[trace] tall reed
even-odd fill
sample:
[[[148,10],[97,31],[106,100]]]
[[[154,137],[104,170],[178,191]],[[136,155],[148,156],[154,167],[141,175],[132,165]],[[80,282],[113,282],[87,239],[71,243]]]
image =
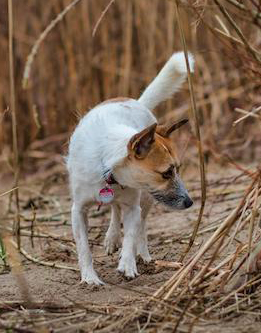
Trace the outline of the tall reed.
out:
[[[14,9],[14,56],[16,100],[19,150],[25,152],[36,139],[41,139],[54,134],[70,131],[76,122],[75,111],[82,114],[104,99],[122,95],[137,98],[172,52],[182,49],[174,7],[174,1],[164,0],[130,0],[113,1],[93,34],[96,25],[109,2],[102,0],[79,1],[50,31],[41,44],[33,61],[26,90],[21,87],[26,61],[37,40],[46,27],[73,2],[68,0],[41,2],[34,0],[25,0],[17,3]],[[237,118],[237,114],[233,111],[235,107],[248,110],[260,104],[260,56],[258,52],[260,45],[260,17],[254,3],[244,4],[235,0],[225,0],[209,6],[207,1],[190,1],[182,2],[180,13],[188,49],[195,54],[196,62],[194,92],[198,107],[200,123],[203,127],[202,138],[209,152],[219,142],[226,144],[239,136],[244,140],[244,135],[257,131],[255,123],[248,121],[231,129],[231,125]],[[0,150],[11,145],[12,132],[10,114],[6,111],[11,102],[8,85],[9,79],[6,54],[8,49],[7,22],[7,7],[0,12],[0,20],[4,29],[0,29],[0,43],[3,59],[0,63],[1,76],[0,89],[1,116],[0,127]],[[158,116],[184,116],[190,108],[188,101],[188,88],[184,87],[176,97],[156,110]],[[252,142],[258,141],[253,134]],[[238,158],[242,155],[239,147]]]

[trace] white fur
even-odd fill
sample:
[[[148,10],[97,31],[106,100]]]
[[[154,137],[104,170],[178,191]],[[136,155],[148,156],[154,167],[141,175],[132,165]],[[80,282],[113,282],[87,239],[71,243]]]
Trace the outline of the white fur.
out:
[[[183,51],[172,55],[165,65],[161,70],[157,76],[150,84],[143,93],[139,99],[139,102],[146,106],[148,109],[153,110],[159,103],[168,99],[178,90],[185,80],[187,76],[187,70],[185,58]],[[194,59],[192,54],[188,54],[189,66],[192,73],[194,69]]]
[[[92,202],[97,202],[99,190],[105,186],[104,173],[109,170],[121,185],[126,186],[124,190],[118,185],[113,185],[115,192],[115,198],[113,203],[111,223],[106,235],[105,242],[106,253],[111,254],[120,244],[120,210],[122,211],[124,235],[118,270],[127,276],[132,278],[138,275],[135,258],[138,253],[146,262],[151,260],[148,250],[145,226],[145,219],[148,212],[142,212],[140,203],[141,191],[138,184],[134,181],[131,170],[127,170],[121,164],[127,154],[127,145],[132,136],[157,121],[151,111],[155,107],[162,101],[170,97],[181,85],[186,77],[186,65],[183,53],[177,53],[172,56],[155,79],[144,92],[138,101],[131,99],[124,101],[103,103],[97,106],[81,119],[70,140],[67,162],[73,203],[72,210],[72,222],[73,234],[76,242],[82,281],[91,284],[102,284],[93,268],[91,253],[88,242],[88,222],[86,210]],[[189,54],[190,66],[193,70],[193,57]]]

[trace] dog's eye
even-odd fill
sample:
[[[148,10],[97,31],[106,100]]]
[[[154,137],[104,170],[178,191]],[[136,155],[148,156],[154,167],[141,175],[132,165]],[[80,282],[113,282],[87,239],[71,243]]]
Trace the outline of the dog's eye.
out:
[[[169,168],[167,171],[162,173],[162,177],[165,179],[169,179],[173,177],[173,168]]]

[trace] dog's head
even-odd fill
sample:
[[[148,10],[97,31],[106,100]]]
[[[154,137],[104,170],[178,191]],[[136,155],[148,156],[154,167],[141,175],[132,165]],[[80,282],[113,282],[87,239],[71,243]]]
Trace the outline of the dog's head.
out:
[[[165,125],[161,125],[153,124],[139,133],[135,134],[130,140],[128,144],[128,155],[125,160],[124,175],[125,180],[133,187],[148,190],[154,197],[158,201],[174,209],[185,209],[190,207],[193,203],[179,175],[180,162],[176,154],[174,146],[170,137],[171,133],[187,122],[187,120],[182,120],[178,122]]]

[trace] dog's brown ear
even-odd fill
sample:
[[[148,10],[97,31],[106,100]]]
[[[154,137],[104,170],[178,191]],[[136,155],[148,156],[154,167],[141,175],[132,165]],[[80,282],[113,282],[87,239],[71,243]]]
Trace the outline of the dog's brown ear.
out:
[[[172,132],[176,130],[188,122],[188,119],[184,119],[178,122],[174,122],[167,124],[162,125],[158,125],[155,132],[164,137],[169,137],[169,136]]]
[[[152,144],[155,141],[154,136],[157,125],[156,123],[146,128],[140,132],[134,135],[130,140],[128,144],[128,151],[133,152],[135,157],[141,159],[146,157],[150,149]]]

